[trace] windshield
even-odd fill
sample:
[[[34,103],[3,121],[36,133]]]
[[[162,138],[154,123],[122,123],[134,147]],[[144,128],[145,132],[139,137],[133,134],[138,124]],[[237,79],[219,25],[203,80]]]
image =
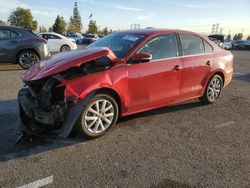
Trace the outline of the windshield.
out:
[[[87,48],[98,47],[107,47],[111,49],[118,58],[122,58],[137,44],[145,37],[145,35],[139,34],[121,33],[113,33],[109,35],[100,39],[93,43],[88,46]]]

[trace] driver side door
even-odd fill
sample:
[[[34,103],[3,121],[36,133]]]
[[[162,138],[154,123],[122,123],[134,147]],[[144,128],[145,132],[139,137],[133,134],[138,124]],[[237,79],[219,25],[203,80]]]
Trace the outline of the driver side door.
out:
[[[178,50],[177,39],[175,34],[167,34],[163,35],[159,35],[153,38],[148,41],[139,49],[137,53],[148,53],[152,54],[152,60],[148,63],[144,63],[128,64],[127,68],[128,72],[128,94],[129,96],[128,111],[133,112],[138,112],[163,106],[170,103],[174,103],[180,96],[180,88],[181,72],[182,63],[178,57]]]

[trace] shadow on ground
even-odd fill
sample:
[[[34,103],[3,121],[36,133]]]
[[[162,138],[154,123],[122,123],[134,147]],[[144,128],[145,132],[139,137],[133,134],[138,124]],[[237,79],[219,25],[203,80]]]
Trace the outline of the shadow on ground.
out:
[[[73,134],[68,138],[59,138],[52,135],[48,135],[31,141],[26,142],[22,144],[16,144],[16,140],[18,135],[18,119],[17,100],[7,100],[3,101],[0,101],[0,130],[1,128],[0,135],[0,161],[6,161],[39,153],[67,146],[89,141],[88,139],[80,138],[77,134]],[[157,109],[126,117],[119,120],[118,124],[121,124],[126,121],[138,118],[171,112],[173,112],[201,106],[201,102],[191,102],[189,103],[181,104],[174,106]]]

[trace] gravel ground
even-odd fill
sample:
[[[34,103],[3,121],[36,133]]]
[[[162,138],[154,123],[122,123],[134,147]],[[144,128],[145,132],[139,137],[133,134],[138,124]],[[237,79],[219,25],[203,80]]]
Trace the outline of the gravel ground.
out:
[[[235,73],[232,83],[224,90],[220,99],[214,105],[202,105],[196,100],[170,107],[163,108],[123,118],[111,132],[100,138],[92,140],[85,140],[76,136],[66,139],[47,138],[23,145],[15,145],[17,124],[16,94],[22,84],[19,78],[24,71],[15,65],[0,65],[0,124],[1,128],[0,135],[0,187],[17,187],[46,177],[53,176],[53,182],[47,187],[250,187],[250,95],[250,53],[246,51],[234,51],[235,59]]]

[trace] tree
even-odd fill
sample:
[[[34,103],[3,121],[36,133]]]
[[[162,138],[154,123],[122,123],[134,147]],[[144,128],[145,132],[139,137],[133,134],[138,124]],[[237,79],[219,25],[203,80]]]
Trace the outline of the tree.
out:
[[[27,28],[34,30],[38,29],[37,28],[37,21],[33,20],[33,17],[31,12],[30,9],[26,9],[18,7],[17,9],[12,12],[8,19],[8,21],[10,24],[11,25]]]
[[[247,38],[247,40],[250,40],[250,34]]]
[[[53,32],[59,33],[60,34],[64,34],[66,30],[66,23],[63,17],[58,15],[53,26],[52,27]]]
[[[47,28],[42,25],[39,27],[39,32],[47,32]]]
[[[77,3],[76,1],[74,7],[73,12],[73,16],[71,16],[68,29],[68,32],[77,32],[81,33],[82,27],[81,17],[78,9]]]
[[[48,31],[51,32],[53,31],[53,28],[51,27],[50,26]]]
[[[235,34],[233,40],[242,40],[243,36],[242,33],[237,33],[239,34]]]
[[[90,33],[94,34],[98,33],[98,28],[96,24],[96,21],[92,20],[90,20],[88,27],[88,33]]]
[[[108,28],[106,26],[103,30],[103,34],[106,35],[110,34],[109,33]]]
[[[32,30],[35,30],[33,31],[37,30],[38,26],[38,23],[35,19],[33,22],[33,26]]]
[[[228,34],[227,39],[227,40],[231,40],[231,34]]]
[[[0,26],[8,25],[5,23],[7,22],[5,22],[1,20],[0,21]]]

